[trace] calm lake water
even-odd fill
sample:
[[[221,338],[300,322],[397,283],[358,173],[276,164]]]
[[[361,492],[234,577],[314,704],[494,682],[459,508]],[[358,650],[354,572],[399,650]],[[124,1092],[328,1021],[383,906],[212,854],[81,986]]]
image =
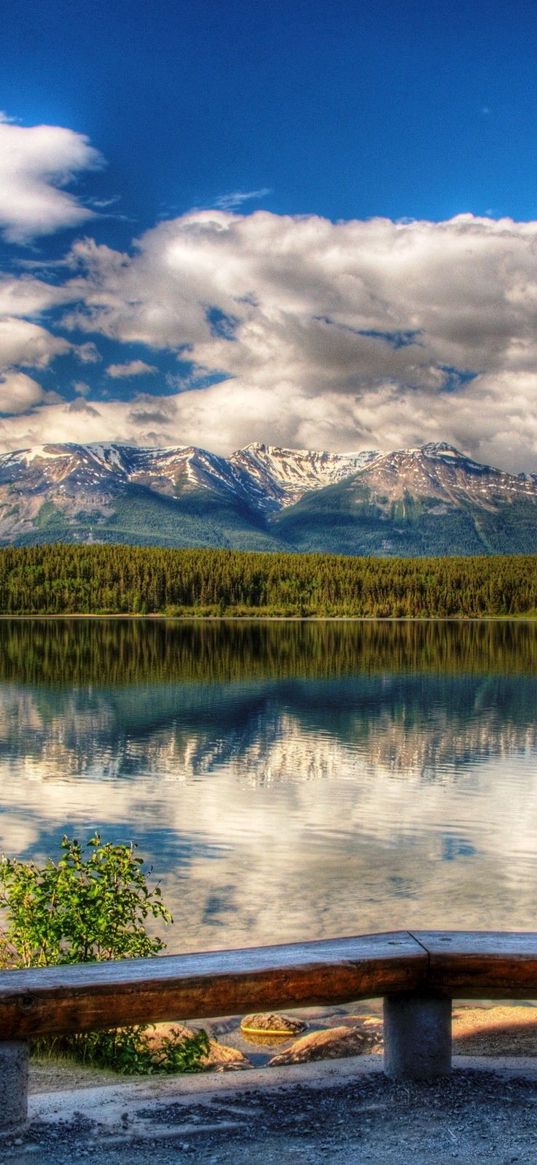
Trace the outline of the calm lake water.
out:
[[[86,839],[97,828],[107,840],[134,840],[161,883],[176,922],[166,938],[171,951],[285,941],[404,927],[537,928],[537,624],[528,623],[241,623],[187,624],[159,621],[26,620],[0,623],[0,850],[23,857],[50,855],[64,832]]]

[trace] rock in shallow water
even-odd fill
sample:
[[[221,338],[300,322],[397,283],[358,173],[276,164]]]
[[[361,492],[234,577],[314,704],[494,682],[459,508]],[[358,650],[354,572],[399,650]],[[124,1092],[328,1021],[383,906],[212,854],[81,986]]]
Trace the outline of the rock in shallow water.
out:
[[[205,1070],[226,1071],[234,1071],[248,1069],[253,1067],[251,1062],[239,1049],[221,1044],[215,1040],[210,1040],[209,1052],[202,1060]]]
[[[360,1028],[342,1026],[310,1033],[293,1042],[286,1050],[273,1057],[269,1062],[269,1066],[277,1066],[281,1065],[367,1054],[379,1049],[379,1040],[377,1031]]]
[[[261,1034],[279,1036],[290,1036],[306,1030],[307,1024],[299,1018],[275,1013],[256,1013],[244,1017],[241,1021],[241,1031],[247,1034]]]

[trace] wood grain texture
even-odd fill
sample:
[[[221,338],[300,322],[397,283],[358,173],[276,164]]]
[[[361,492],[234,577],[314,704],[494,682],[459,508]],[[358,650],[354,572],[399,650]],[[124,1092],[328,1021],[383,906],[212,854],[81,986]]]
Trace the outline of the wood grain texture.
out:
[[[238,950],[48,968],[0,973],[0,1040],[21,1039],[141,1023],[188,1018],[202,1018],[279,1008],[334,1004],[392,993],[417,991],[425,980],[428,958],[422,946],[405,931],[352,938]]]
[[[486,931],[480,932],[414,931],[414,936],[427,952],[429,957],[428,985],[430,989],[458,998],[481,998],[486,997],[512,999],[537,998],[537,932],[504,932]]]
[[[537,933],[415,931],[359,936],[350,938],[236,950],[6,972],[0,972],[0,1040],[26,1039],[42,1035],[64,1034],[139,1023],[211,1017],[293,1007],[335,1004],[402,993],[438,994],[450,997],[537,998]]]

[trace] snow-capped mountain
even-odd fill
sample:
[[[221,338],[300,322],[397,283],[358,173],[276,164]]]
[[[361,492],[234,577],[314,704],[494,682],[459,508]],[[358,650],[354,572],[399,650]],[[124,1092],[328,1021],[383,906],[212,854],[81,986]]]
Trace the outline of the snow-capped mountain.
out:
[[[273,524],[274,532],[301,550],[329,550],[359,554],[418,555],[514,553],[537,553],[537,475],[514,474],[477,462],[448,444],[441,442],[377,455],[359,472],[324,490],[307,494],[292,508],[278,516]]]
[[[0,457],[0,483],[6,475],[37,482],[53,482],[65,487],[70,483],[108,488],[112,485],[129,482],[146,486],[165,494],[173,495],[178,489],[191,487],[222,488],[235,492],[236,480],[228,461],[197,447],[142,448],[112,444],[70,445],[72,444],[39,446]]]
[[[306,492],[336,483],[361,468],[378,455],[375,451],[349,454],[336,454],[320,451],[282,449],[264,444],[252,444],[236,452],[227,460],[198,447],[144,448],[111,444],[65,445],[44,445],[0,456],[0,483],[9,478],[38,482],[53,482],[65,487],[70,483],[109,487],[113,482],[139,484],[174,497],[182,490],[204,488],[228,491],[263,511],[278,510],[299,500]]]
[[[447,503],[453,503],[458,496],[463,496],[485,506],[492,504],[498,492],[515,497],[534,497],[536,487],[536,478],[527,474],[513,475],[501,470],[477,462],[446,443],[428,443],[421,447],[399,450],[391,453],[378,455],[368,466],[367,483],[372,490],[386,495],[390,501],[401,499],[407,492],[416,497],[437,497]]]
[[[257,443],[224,458],[197,447],[142,448],[112,444],[38,446],[0,456],[0,543],[7,545],[54,541],[98,541],[185,546],[229,546],[244,549],[293,549],[378,554],[492,553],[537,551],[537,475],[515,475],[479,463],[444,442],[384,454],[374,450],[350,453],[285,449]]]
[[[231,455],[230,463],[237,472],[239,480],[243,483],[254,505],[264,512],[277,511],[298,501],[305,493],[334,484],[363,468],[378,456],[378,451],[366,451],[355,453],[336,454],[324,451],[298,450],[281,448],[260,443],[253,443]]]

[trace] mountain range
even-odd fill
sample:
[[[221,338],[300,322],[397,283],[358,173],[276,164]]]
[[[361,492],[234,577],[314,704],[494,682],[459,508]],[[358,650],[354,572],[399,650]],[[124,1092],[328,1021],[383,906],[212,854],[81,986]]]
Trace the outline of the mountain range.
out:
[[[124,543],[146,545],[235,548],[245,550],[284,550],[406,556],[537,552],[537,474],[511,474],[476,461],[444,442],[385,453],[374,450],[351,453],[284,449],[260,443],[251,444],[224,458],[197,447],[143,448],[113,444],[50,444],[0,455],[0,545],[29,545],[52,541]]]

